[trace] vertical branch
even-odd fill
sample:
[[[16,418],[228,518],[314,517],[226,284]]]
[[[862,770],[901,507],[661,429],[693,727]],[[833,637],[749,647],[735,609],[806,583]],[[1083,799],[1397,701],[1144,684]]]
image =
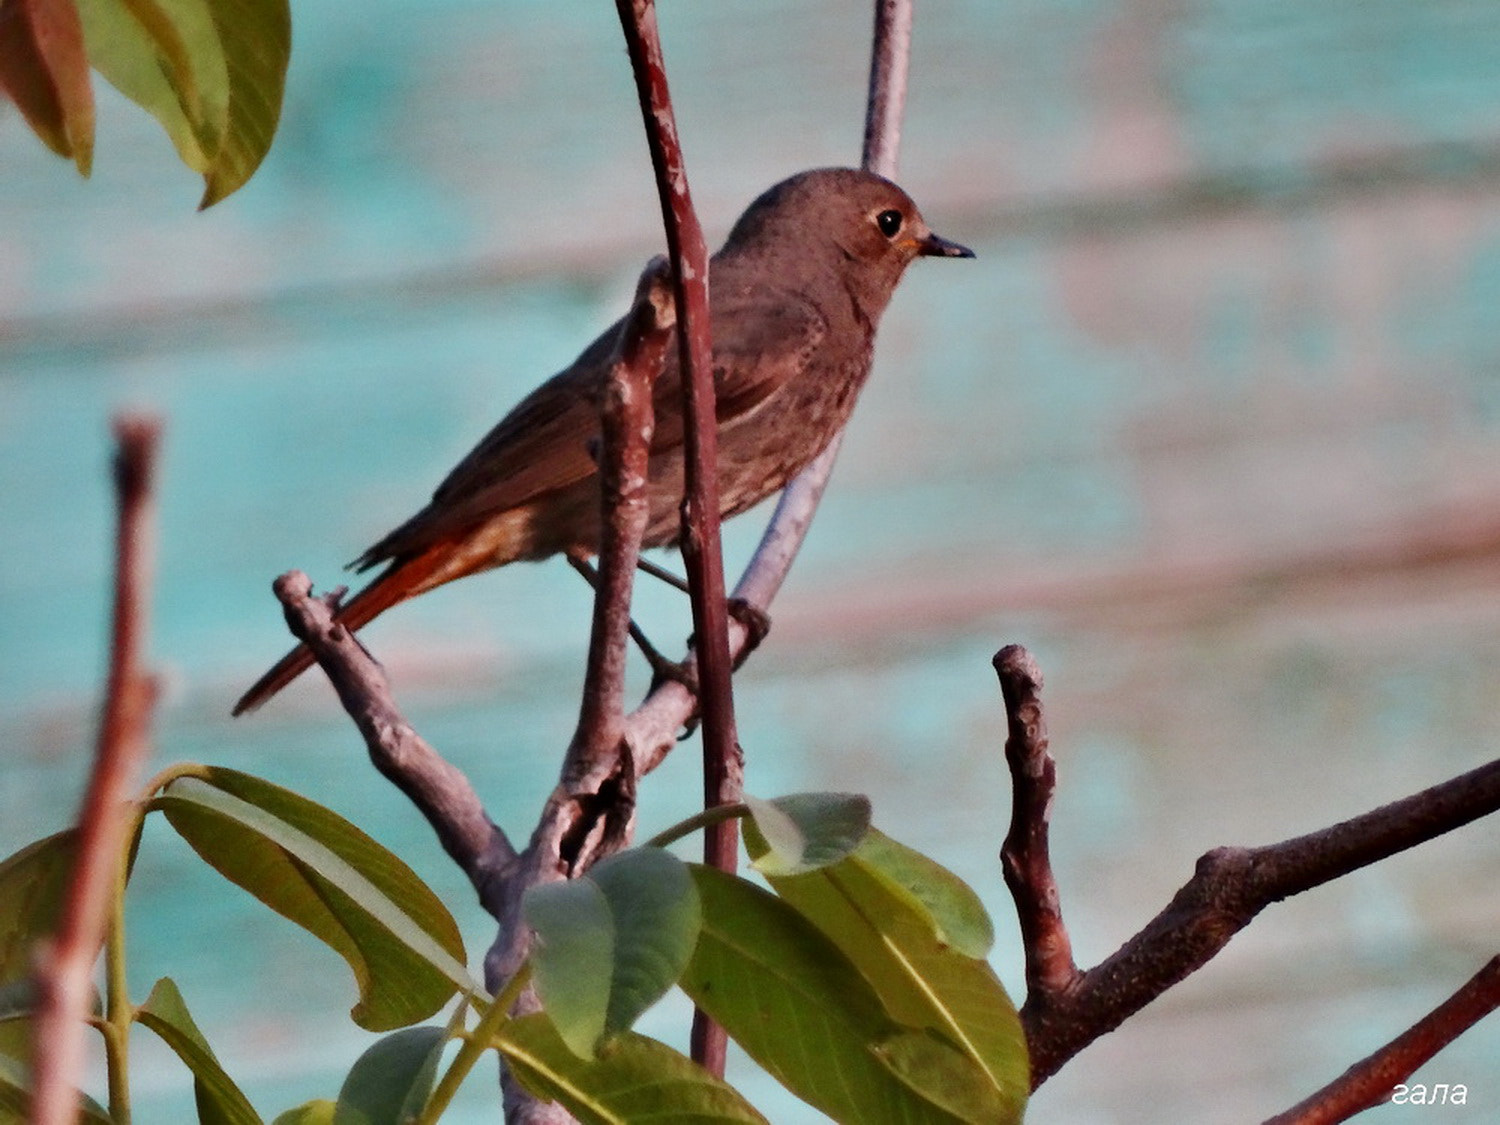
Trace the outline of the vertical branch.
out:
[[[913,20],[913,0],[875,0],[874,25],[862,162],[863,169],[893,179],[897,176],[902,123],[906,99]]]
[[[656,257],[641,275],[633,307],[620,333],[604,390],[599,458],[603,516],[591,637],[578,726],[568,757],[595,763],[619,754],[623,729],[625,666],[629,636],[632,583],[649,512],[647,489],[650,446],[654,424],[652,392],[662,367],[675,317],[666,260]]]
[[[118,513],[111,649],[107,688],[94,764],[80,809],[77,858],[54,937],[38,952],[35,976],[38,999],[34,1038],[32,1122],[36,1125],[57,1125],[77,1119],[77,1088],[83,1061],[84,1022],[89,1009],[91,971],[101,947],[111,891],[123,860],[131,811],[128,801],[145,749],[154,686],[143,667],[141,649],[146,631],[151,569],[152,490],[160,427],[154,418],[122,415],[113,423],[118,444],[114,469]]]
[[[1003,875],[1014,900],[1025,954],[1028,1008],[1042,1008],[1054,996],[1070,988],[1079,975],[1062,915],[1058,888],[1050,861],[1049,823],[1056,782],[1056,764],[1049,752],[1044,713],[1040,697],[1043,677],[1033,657],[1020,645],[1009,645],[998,651],[992,661],[1001,685],[1008,718],[1008,735],[1004,752],[1012,780],[1012,818],[1001,852]]]
[[[652,0],[616,0],[631,61],[657,181],[672,268],[679,326],[678,341],[684,393],[685,473],[683,556],[691,593],[702,720],[705,804],[710,807],[735,801],[741,796],[742,768],[734,721],[726,596],[719,531],[717,424],[713,382],[708,296],[708,256],[702,230],[692,206],[685,167],[674,118]],[[729,820],[706,831],[705,862],[722,870],[733,871],[737,856],[737,822]],[[713,1074],[723,1074],[725,1040],[700,1014],[694,1019],[694,1054]]]
[[[875,0],[873,33],[866,115],[861,164],[864,169],[892,179],[897,175],[913,23],[913,0]],[[843,437],[842,432],[784,489],[756,551],[736,587],[734,596],[762,610],[767,609],[782,584],[803,542],[835,464]]]

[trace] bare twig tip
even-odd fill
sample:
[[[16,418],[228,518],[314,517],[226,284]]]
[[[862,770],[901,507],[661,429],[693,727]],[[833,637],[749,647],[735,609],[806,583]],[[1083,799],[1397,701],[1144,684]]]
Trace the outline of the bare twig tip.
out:
[[[991,660],[996,673],[1004,682],[1013,683],[1019,687],[1033,691],[1039,691],[1043,686],[1043,679],[1039,664],[1032,655],[1024,646],[1017,644],[1010,644],[999,649]]]
[[[113,470],[117,490],[125,497],[138,497],[150,491],[162,426],[160,418],[150,414],[120,413],[112,418],[112,429],[116,442]]]
[[[307,597],[311,594],[312,584],[310,577],[304,572],[294,569],[280,575],[273,582],[273,593],[284,604]]]
[[[649,303],[654,313],[655,327],[663,330],[673,328],[676,323],[676,307],[673,291],[673,281],[669,259],[664,255],[657,255],[648,262],[639,279],[635,298],[636,304]]]

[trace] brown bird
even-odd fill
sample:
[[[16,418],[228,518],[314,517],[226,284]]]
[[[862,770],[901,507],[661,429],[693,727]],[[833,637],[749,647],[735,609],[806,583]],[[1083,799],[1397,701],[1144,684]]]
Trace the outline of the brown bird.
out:
[[[845,423],[869,373],[877,323],[906,267],[918,256],[973,258],[973,251],[933,234],[907,193],[884,178],[863,171],[836,168],[805,171],[772,187],[749,206],[710,265],[710,308],[719,435],[718,458],[721,515],[726,518],[746,510],[782,487],[823,450]],[[385,570],[338,611],[337,620],[353,631],[400,602],[464,576],[520,560],[539,560],[563,551],[588,556],[598,551],[602,516],[596,463],[600,393],[620,325],[616,322],[587,347],[573,364],[537,388],[504,417],[441,483],[428,505],[350,564],[362,571],[384,563]],[[650,513],[643,546],[663,547],[677,542],[684,473],[682,400],[676,348],[671,345],[654,393],[655,424],[649,472]],[[235,705],[234,715],[256,708],[315,662],[306,646],[298,646],[265,674]]]

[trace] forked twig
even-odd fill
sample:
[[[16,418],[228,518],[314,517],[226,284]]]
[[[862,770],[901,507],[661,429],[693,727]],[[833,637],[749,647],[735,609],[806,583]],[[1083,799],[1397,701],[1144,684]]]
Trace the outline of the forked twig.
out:
[[[590,646],[581,701],[578,728],[567,757],[595,763],[620,754],[622,743],[626,659],[631,630],[631,599],[633,579],[649,514],[648,476],[651,439],[654,427],[652,391],[661,371],[676,318],[667,260],[657,257],[642,272],[634,302],[617,344],[605,385],[601,414],[600,476],[603,513]]]
[[[1500,760],[1328,828],[1261,848],[1218,847],[1200,858],[1194,875],[1155,918],[1105,961],[1083,973],[1074,968],[1045,846],[1052,783],[1044,766],[1037,776],[1038,752],[1011,755],[1006,755],[1017,794],[1006,849],[1006,871],[1026,939],[1028,994],[1020,1012],[1031,1055],[1033,1087],[1038,1086],[1087,1045],[1108,1032],[1209,961],[1267,905],[1311,889],[1500,810]],[[1010,713],[1012,741],[1038,741],[1031,732],[1041,731],[1040,678],[1028,670],[1024,650],[1010,648],[995,656]]]

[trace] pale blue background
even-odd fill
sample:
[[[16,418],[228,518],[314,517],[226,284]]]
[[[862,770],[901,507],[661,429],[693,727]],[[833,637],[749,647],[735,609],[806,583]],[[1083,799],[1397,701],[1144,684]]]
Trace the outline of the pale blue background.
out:
[[[1019,988],[1014,924],[994,860],[1009,809],[991,652],[1019,640],[1043,660],[1061,781],[1054,833],[1065,907],[1082,962],[1104,957],[1160,907],[1211,845],[1271,842],[1351,815],[1489,760],[1500,735],[1500,562],[1482,550],[1445,565],[1400,565],[1387,548],[1436,526],[1494,527],[1500,484],[1500,9],[1488,3],[926,2],[920,5],[902,178],[939,232],[977,248],[977,262],[918,264],[884,324],[878,365],[818,524],[776,612],[773,636],[737,681],[751,789],[855,788],[871,793],[881,825],[970,877],[997,916],[996,967]],[[610,4],[381,2],[299,5],[283,128],[268,162],[243,193],[194,215],[199,186],[142,114],[102,93],[95,178],[84,184],[8,115],[0,119],[0,551],[0,850],[66,823],[85,772],[102,666],[108,563],[107,417],[122,405],[157,409],[168,418],[152,659],[167,681],[153,765],[193,758],[253,771],[329,802],[407,856],[453,905],[477,961],[491,930],[419,819],[372,770],[325,685],[310,681],[249,720],[228,721],[229,703],[287,641],[268,582],[291,565],[332,586],[342,564],[420,504],[442,473],[516,399],[616,315],[661,235],[632,91]],[[1499,844],[1487,823],[1268,912],[1207,969],[1069,1065],[1036,1099],[1035,1123],[1248,1122],[1284,1108],[1422,1015],[1495,953]],[[571,730],[586,634],[587,592],[561,564],[465,581],[394,613],[367,634],[421,731],[473,777],[497,819],[524,837]],[[335,957],[204,870],[168,832],[151,832],[137,877],[130,939],[138,994],[168,972],[264,1115],[325,1095],[368,1040],[343,1017],[354,989]],[[713,240],[757,191],[798,168],[858,159],[869,17],[866,3],[735,2],[666,5],[662,25],[696,201]],[[1469,1084],[1468,1108],[1379,1110],[1382,1122],[1495,1120],[1500,1029],[1493,1019],[1424,1069],[1426,1081]],[[190,1095],[181,1071],[141,1040],[141,1121],[183,1120]],[[698,790],[691,747],[643,786],[643,829],[690,812]],[[641,616],[665,643],[688,631],[680,599],[648,586]],[[747,1076],[745,1086],[779,1124],[814,1118]],[[730,569],[745,559],[764,515],[732,527]],[[482,1078],[455,1120],[491,1120]],[[650,1030],[680,1038],[686,1015],[669,1004]]]

